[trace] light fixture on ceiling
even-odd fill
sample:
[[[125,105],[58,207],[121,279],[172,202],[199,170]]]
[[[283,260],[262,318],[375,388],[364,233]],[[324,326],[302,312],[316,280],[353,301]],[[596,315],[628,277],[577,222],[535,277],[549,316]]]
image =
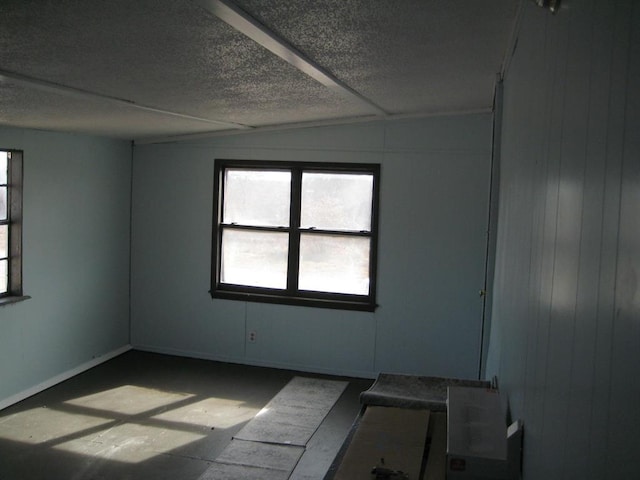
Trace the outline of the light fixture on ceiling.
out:
[[[559,10],[560,6],[561,0],[534,0],[535,3],[539,6],[543,8],[548,9],[553,13],[555,13]]]

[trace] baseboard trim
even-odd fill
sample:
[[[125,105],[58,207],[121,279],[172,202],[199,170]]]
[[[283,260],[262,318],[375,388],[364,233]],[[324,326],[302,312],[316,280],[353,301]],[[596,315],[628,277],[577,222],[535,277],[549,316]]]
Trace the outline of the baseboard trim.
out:
[[[134,344],[133,349],[146,352],[178,356],[182,357],[252,366],[271,368],[337,376],[341,376],[370,379],[376,378],[376,374],[368,371],[350,370],[336,370],[313,366],[274,362],[263,361],[258,359],[229,357],[229,356],[214,355],[204,352],[198,352],[147,345]]]
[[[0,400],[0,410],[4,409],[23,400],[32,396],[88,370],[120,355],[132,349],[131,345],[127,345],[120,348],[99,356],[72,369],[64,372],[41,383],[5,399]]]

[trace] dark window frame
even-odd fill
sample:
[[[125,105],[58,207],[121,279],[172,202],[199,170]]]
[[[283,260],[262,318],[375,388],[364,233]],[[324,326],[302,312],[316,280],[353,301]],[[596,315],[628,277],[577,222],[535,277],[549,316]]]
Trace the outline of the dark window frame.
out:
[[[7,188],[7,218],[0,221],[0,225],[8,225],[8,262],[7,291],[0,293],[0,305],[23,300],[30,297],[23,296],[22,269],[22,216],[23,160],[24,154],[22,150],[0,148],[0,151],[8,153],[7,170],[7,184],[0,185]]]
[[[366,311],[374,311],[376,307],[378,228],[380,185],[380,164],[312,162],[216,159],[214,163],[211,286],[210,295],[214,298],[326,308]],[[248,228],[222,224],[222,210],[224,203],[223,175],[226,168],[284,171],[291,171],[292,177],[290,212],[290,224],[288,228],[248,227],[251,229],[284,232],[289,233],[289,242],[287,276],[287,290],[220,283],[222,231],[226,228]],[[302,172],[343,173],[360,173],[373,175],[371,232],[353,232],[300,228],[301,188]],[[334,234],[354,237],[363,236],[370,238],[369,266],[369,295],[342,294],[301,290],[297,288],[300,237],[302,233],[307,234]]]

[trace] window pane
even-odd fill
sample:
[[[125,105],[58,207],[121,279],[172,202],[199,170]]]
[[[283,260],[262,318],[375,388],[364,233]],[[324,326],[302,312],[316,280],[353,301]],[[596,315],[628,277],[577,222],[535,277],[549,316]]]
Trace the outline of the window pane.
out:
[[[301,227],[306,228],[316,227],[320,229],[362,231],[371,231],[371,226],[373,175],[363,174],[304,173],[303,172],[302,183],[302,198]]]
[[[369,295],[369,263],[370,239],[365,237],[353,237],[312,234],[302,234],[300,244],[300,258],[299,289],[304,290],[363,295]]]
[[[0,294],[6,293],[8,289],[8,260],[0,260]]]
[[[7,215],[7,188],[6,186],[4,187],[0,187],[0,220],[5,220],[8,218]]]
[[[0,184],[6,184],[7,182],[7,152],[3,151],[0,151]]]
[[[254,231],[225,229],[222,236],[221,272],[220,279],[223,283],[251,286],[285,289],[287,281],[288,233]]]
[[[227,169],[225,179],[224,202],[223,222],[227,224],[235,223],[240,225],[263,226],[289,226],[289,217],[291,178],[291,172]]]
[[[9,250],[8,247],[8,225],[0,225],[0,258],[7,258]]]

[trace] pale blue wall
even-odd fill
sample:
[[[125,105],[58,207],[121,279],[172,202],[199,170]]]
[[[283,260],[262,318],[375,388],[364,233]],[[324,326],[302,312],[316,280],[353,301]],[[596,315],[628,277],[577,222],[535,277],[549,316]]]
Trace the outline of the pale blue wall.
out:
[[[89,137],[0,127],[0,148],[22,149],[24,153],[23,238],[23,292],[33,298],[19,303],[0,307],[0,401],[17,395],[93,359],[127,345],[129,341],[129,240],[131,148],[130,143]]]
[[[483,287],[491,149],[492,114],[305,129],[274,133],[259,133],[177,144],[136,146],[134,150],[132,309],[132,344],[137,348],[236,362],[370,377],[381,371],[389,371],[476,378],[478,373],[482,299],[477,294]],[[378,293],[379,307],[374,314],[210,299],[209,293],[213,166],[214,158],[235,158],[382,163]],[[257,332],[256,343],[246,342],[248,329]]]
[[[555,17],[527,1],[514,58],[505,81],[504,112],[495,291],[487,376],[497,374],[514,418],[523,418],[525,427],[524,479],[608,479],[637,478],[640,471],[640,293],[639,289],[640,263],[640,1],[570,2]]]

